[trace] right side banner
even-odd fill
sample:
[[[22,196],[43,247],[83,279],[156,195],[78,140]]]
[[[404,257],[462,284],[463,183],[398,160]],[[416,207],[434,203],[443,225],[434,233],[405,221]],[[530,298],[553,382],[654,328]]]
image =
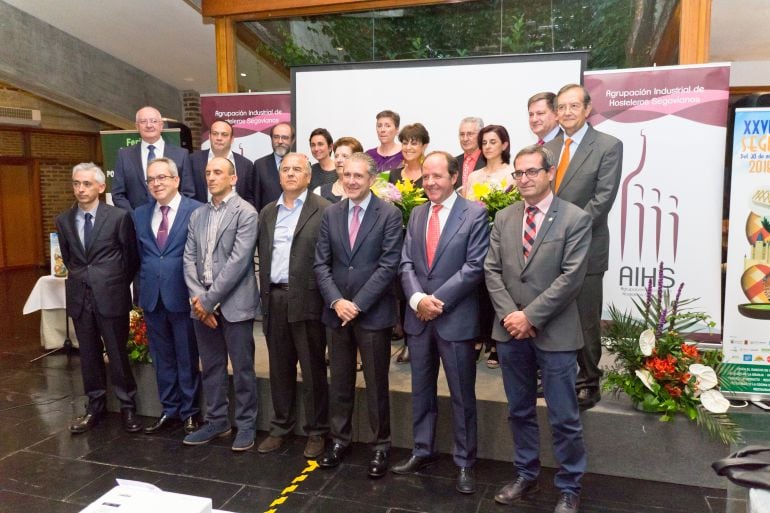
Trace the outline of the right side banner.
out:
[[[767,396],[770,392],[770,109],[765,108],[736,109],[734,127],[727,267],[723,340],[725,363],[722,367],[723,391],[734,392],[743,397]]]

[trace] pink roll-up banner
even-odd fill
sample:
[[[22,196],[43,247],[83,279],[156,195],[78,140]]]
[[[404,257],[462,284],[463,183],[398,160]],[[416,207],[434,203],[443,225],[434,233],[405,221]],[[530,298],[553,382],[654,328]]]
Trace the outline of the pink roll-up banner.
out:
[[[621,310],[636,312],[630,298],[642,294],[650,278],[656,279],[658,263],[664,263],[663,284],[673,295],[680,283],[685,283],[683,297],[698,297],[696,308],[709,314],[716,325],[714,332],[720,332],[723,189],[730,64],[713,64],[646,68],[584,73],[584,83],[591,95],[593,109],[589,121],[595,128],[621,139],[624,145],[623,172],[618,194],[609,216],[610,244],[609,268],[604,277],[604,312],[607,319],[607,307],[613,304]],[[706,331],[706,325],[697,328]]]
[[[209,128],[212,122],[218,118],[226,120],[232,124],[234,129],[234,139],[231,151],[239,153],[252,161],[272,152],[269,130],[278,123],[291,122],[291,94],[287,92],[263,93],[211,94],[201,95],[201,114],[203,125],[201,149],[209,149]]]

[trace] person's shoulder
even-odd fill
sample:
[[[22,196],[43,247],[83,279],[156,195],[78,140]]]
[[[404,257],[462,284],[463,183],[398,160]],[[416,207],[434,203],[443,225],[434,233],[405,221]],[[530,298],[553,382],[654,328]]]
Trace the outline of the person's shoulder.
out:
[[[591,134],[595,141],[600,144],[604,146],[613,146],[618,144],[622,145],[622,141],[618,138],[605,132],[596,129],[589,124],[586,135]]]
[[[590,220],[591,216],[584,209],[579,207],[574,204],[560,198],[556,196],[554,196],[555,207],[566,215],[571,217],[577,220],[586,219]]]

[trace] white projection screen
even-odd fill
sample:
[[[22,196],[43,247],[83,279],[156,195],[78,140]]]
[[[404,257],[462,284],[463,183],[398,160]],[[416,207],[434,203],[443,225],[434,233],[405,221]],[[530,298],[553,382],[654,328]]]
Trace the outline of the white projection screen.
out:
[[[431,141],[426,151],[445,150],[455,155],[461,153],[458,138],[459,121],[466,116],[480,116],[486,125],[497,124],[505,126],[510,135],[513,155],[522,147],[537,141],[528,126],[527,99],[540,91],[556,91],[566,83],[582,83],[582,75],[587,59],[587,52],[567,52],[548,54],[536,54],[433,60],[396,61],[292,67],[293,118],[297,132],[296,150],[310,156],[309,133],[317,127],[327,128],[334,139],[345,136],[353,136],[360,140],[365,150],[378,145],[375,129],[377,113],[388,108],[401,116],[401,126],[420,121],[428,130]]]

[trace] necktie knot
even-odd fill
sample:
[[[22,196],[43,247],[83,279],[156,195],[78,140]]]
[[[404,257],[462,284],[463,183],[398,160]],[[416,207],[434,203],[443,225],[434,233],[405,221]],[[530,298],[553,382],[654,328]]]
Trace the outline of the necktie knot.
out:
[[[573,140],[570,138],[566,138],[565,141],[565,146],[568,147],[572,144]]]
[[[536,206],[527,206],[526,209],[528,215],[533,216],[538,212],[538,207]]]
[[[433,210],[433,214],[438,215],[439,211],[442,209],[442,205],[441,204],[437,204],[432,207]]]
[[[86,221],[90,223],[91,222],[93,217],[91,213],[85,213],[85,217]]]
[[[153,153],[155,149],[155,146],[153,145],[148,145],[148,149],[149,153]]]
[[[162,205],[164,206],[160,206],[160,210],[163,216],[165,217],[167,216],[170,209],[171,208],[167,205]]]

